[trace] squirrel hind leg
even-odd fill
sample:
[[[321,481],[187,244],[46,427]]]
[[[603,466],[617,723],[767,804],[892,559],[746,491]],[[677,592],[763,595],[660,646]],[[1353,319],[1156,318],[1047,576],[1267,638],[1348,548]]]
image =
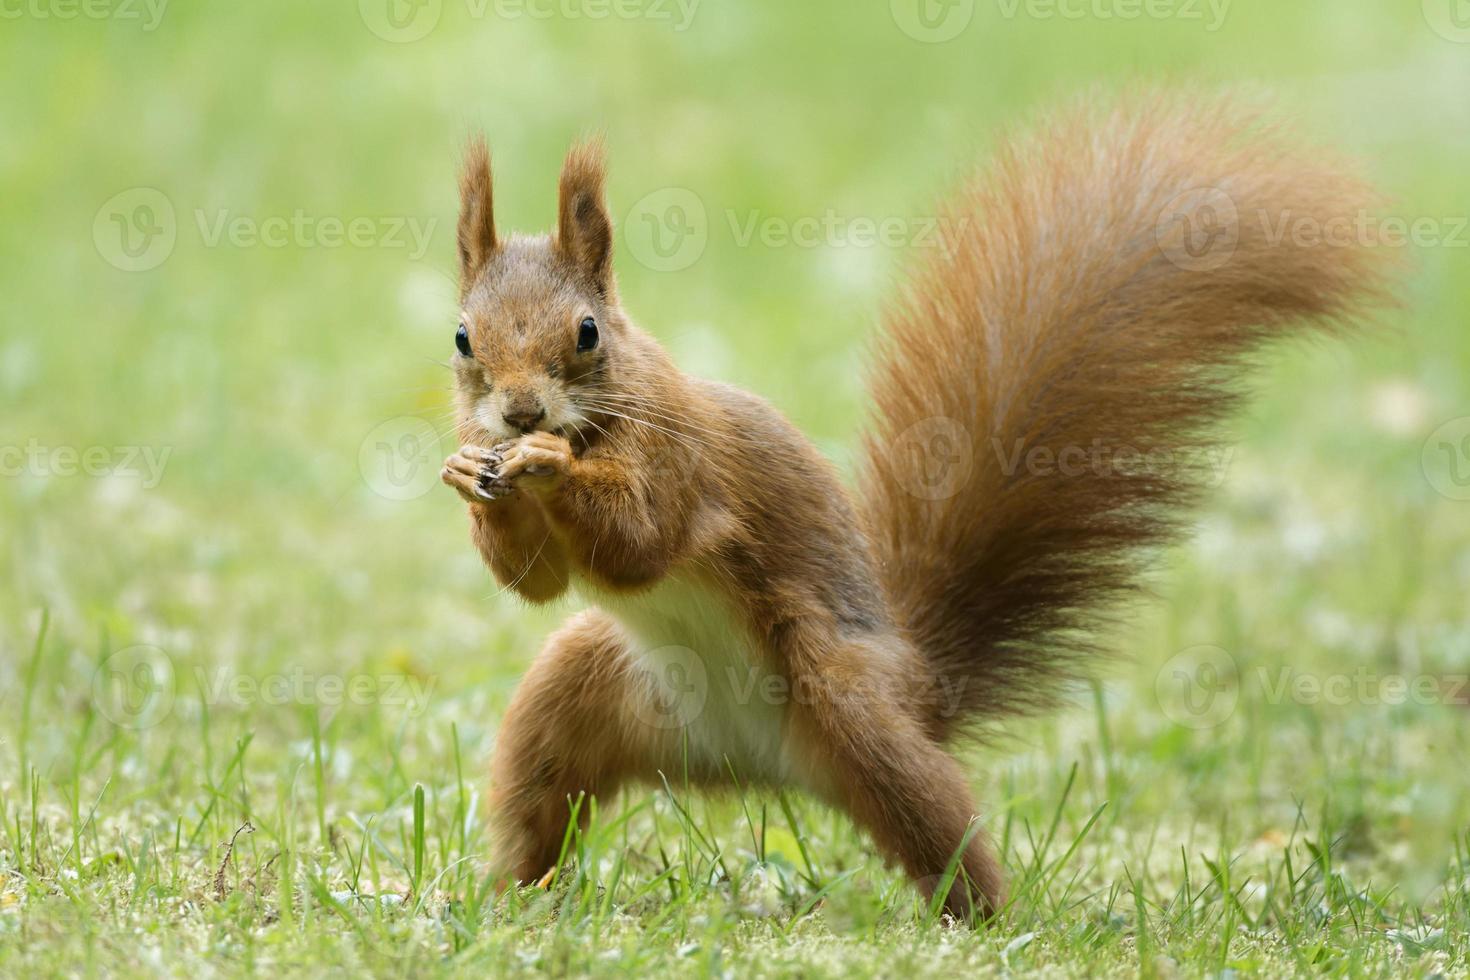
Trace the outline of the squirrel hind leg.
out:
[[[643,722],[632,709],[635,679],[629,672],[624,636],[612,620],[592,610],[576,616],[550,637],[516,691],[497,737],[492,764],[489,806],[493,842],[492,863],[503,885],[534,883],[557,864],[574,806],[580,826],[586,827],[590,798],[609,799],[627,779],[653,778],[665,733]]]
[[[923,721],[892,709],[904,699],[880,678],[848,670],[826,672],[821,682],[807,686],[811,694],[791,720],[808,772],[825,774],[814,790],[842,809],[873,839],[885,856],[902,866],[926,898],[945,886],[947,869],[962,847],[961,860],[944,897],[944,910],[963,922],[977,924],[992,919],[1007,902],[1005,875],[986,830],[977,823],[979,811],[962,768],[944,748],[925,733]],[[874,661],[856,650],[852,655],[823,656],[813,661],[848,666]],[[835,677],[847,678],[839,687]]]

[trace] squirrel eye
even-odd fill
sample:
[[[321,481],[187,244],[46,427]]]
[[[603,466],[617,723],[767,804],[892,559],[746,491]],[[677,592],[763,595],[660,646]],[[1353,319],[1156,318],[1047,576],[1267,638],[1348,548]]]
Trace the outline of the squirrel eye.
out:
[[[597,324],[593,318],[589,317],[582,321],[580,326],[577,347],[577,352],[582,353],[593,350],[597,346],[599,338]]]
[[[455,335],[455,341],[458,352],[465,357],[471,357],[472,353],[466,325],[461,322]]]

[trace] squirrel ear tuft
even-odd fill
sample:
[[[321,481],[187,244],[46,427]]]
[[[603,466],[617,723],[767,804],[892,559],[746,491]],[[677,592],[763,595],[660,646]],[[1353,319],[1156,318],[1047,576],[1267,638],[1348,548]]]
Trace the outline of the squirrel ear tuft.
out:
[[[466,149],[459,183],[461,204],[458,228],[458,241],[462,289],[467,290],[498,246],[493,213],[493,189],[489,152],[482,136],[471,139]]]
[[[592,140],[573,147],[568,154],[560,179],[557,247],[605,298],[612,292],[613,278],[611,265],[613,228],[604,197],[605,167],[605,150],[601,140]]]

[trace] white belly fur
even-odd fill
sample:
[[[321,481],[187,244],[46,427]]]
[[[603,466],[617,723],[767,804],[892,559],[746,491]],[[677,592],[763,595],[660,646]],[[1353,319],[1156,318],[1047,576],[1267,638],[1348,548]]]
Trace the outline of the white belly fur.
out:
[[[649,682],[632,708],[645,723],[668,734],[687,753],[691,770],[726,773],[732,768],[741,782],[784,781],[791,777],[791,763],[785,742],[786,690],[779,677],[768,672],[754,647],[749,630],[726,601],[699,580],[675,574],[650,590],[636,595],[617,595],[581,585],[582,594],[621,624],[629,639],[629,658]],[[675,782],[680,771],[665,772]]]

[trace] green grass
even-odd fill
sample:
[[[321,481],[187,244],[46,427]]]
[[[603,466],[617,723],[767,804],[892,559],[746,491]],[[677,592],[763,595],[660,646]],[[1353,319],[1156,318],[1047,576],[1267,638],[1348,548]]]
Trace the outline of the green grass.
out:
[[[1394,197],[1394,214],[1435,219],[1447,235],[1466,214],[1468,46],[1434,33],[1419,6],[1233,3],[1218,31],[1188,19],[1046,18],[981,1],[969,28],[946,45],[919,44],[898,30],[886,4],[701,2],[687,31],[659,21],[475,17],[476,4],[444,0],[442,18],[422,41],[390,44],[367,29],[354,4],[170,5],[152,32],[129,20],[24,16],[0,20],[0,447],[41,459],[0,476],[0,975],[101,974],[536,973],[908,975],[938,973],[1463,975],[1470,971],[1470,692],[1453,688],[1470,670],[1470,508],[1451,479],[1463,432],[1429,443],[1435,429],[1470,412],[1470,248],[1450,243],[1416,249],[1407,307],[1381,336],[1273,356],[1237,433],[1242,441],[1193,541],[1161,558],[1156,600],[1131,611],[1104,683],[1055,717],[1012,726],[1004,743],[970,752],[976,787],[1014,880],[1015,899],[994,929],[948,927],[841,817],[797,795],[700,798],[680,783],[600,801],[552,886],[497,901],[485,891],[484,765],[515,680],[564,609],[530,612],[498,592],[471,549],[459,504],[433,478],[444,453],[453,322],[453,162],[465,133],[484,127],[496,153],[501,226],[537,229],[551,221],[558,158],[576,134],[601,128],[611,144],[622,285],[629,308],[691,368],[762,392],[843,462],[862,417],[861,350],[908,254],[901,248],[740,242],[751,217],[924,218],[948,180],[1026,110],[1093,84],[1162,77],[1269,87],[1324,140],[1349,147]],[[703,255],[675,273],[638,262],[634,203],[672,187],[692,191],[709,220]],[[161,192],[174,214],[175,245],[160,265],[134,273],[107,240],[114,196],[139,186]],[[280,249],[213,232],[223,219],[293,217],[395,221],[429,232],[422,256],[375,223],[371,245],[322,246],[315,232],[291,232]],[[1430,679],[1429,697],[1387,698],[1383,678]]]

